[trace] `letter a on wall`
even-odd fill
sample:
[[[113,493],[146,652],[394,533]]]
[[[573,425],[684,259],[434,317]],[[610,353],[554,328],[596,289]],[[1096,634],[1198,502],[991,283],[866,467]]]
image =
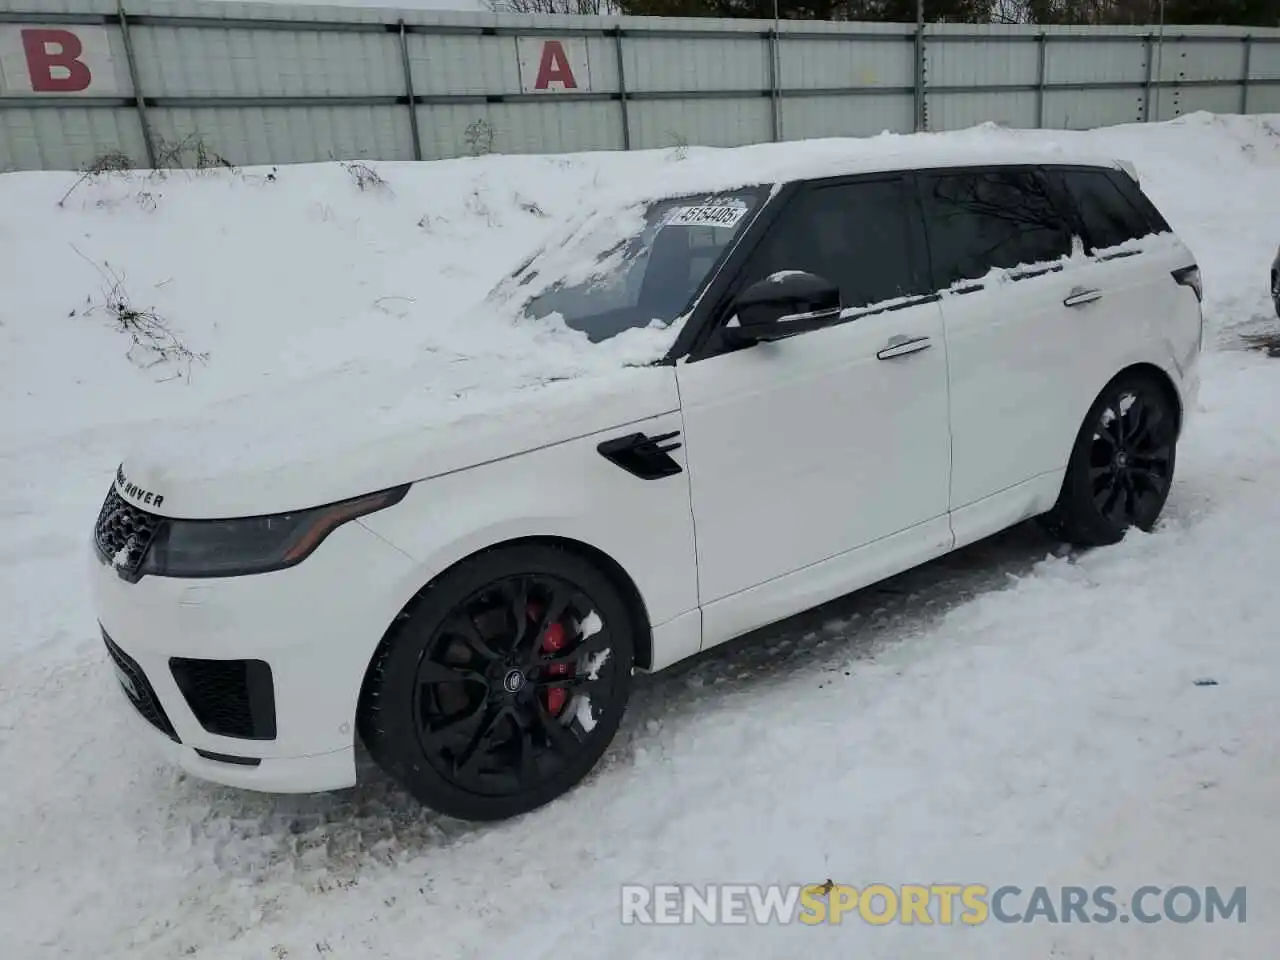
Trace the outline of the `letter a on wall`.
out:
[[[548,39],[537,37],[521,37],[516,40],[522,92],[529,93],[587,92],[591,90],[591,82],[587,43],[584,38]]]

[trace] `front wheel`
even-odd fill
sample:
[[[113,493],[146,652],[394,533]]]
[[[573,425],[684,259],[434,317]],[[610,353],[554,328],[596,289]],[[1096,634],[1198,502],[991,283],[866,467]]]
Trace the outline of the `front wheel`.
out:
[[[1169,494],[1176,458],[1177,408],[1166,385],[1150,374],[1136,373],[1119,376],[1097,398],[1078,433],[1057,504],[1043,520],[1050,532],[1078,546],[1106,545],[1119,541],[1131,526],[1149,532],[1159,518]]]
[[[597,763],[619,726],[629,694],[634,643],[632,617],[615,584],[583,557],[553,546],[524,545],[490,551],[462,562],[425,589],[388,633],[369,668],[361,698],[358,721],[361,737],[374,760],[422,803],[448,815],[471,820],[495,820],[514,816],[550,802],[577,784]]]

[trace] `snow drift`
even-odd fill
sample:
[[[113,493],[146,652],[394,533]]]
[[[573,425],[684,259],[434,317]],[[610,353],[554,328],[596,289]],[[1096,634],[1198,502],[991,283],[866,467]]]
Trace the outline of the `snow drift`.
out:
[[[1280,118],[1192,116],[1171,123],[1078,133],[1013,131],[989,125],[960,133],[751,147],[551,157],[491,157],[424,164],[333,164],[93,178],[50,173],[0,175],[0,606],[0,929],[6,957],[593,956],[846,956],[1268,956],[1279,931],[1261,906],[1275,897],[1277,750],[1277,616],[1267,602],[1279,561],[1280,381],[1271,362],[1236,348],[1241,334],[1274,327],[1265,271],[1280,239]],[[271,410],[311,396],[326,416],[363,397],[354,384],[402,383],[427,352],[443,362],[432,389],[482,411],[491,376],[539,379],[538,347],[522,337],[474,349],[436,326],[466,312],[569,217],[600,196],[634,195],[646,178],[693,184],[707,170],[754,180],[773,166],[883,150],[1001,152],[1013,146],[1125,159],[1202,264],[1211,341],[1199,414],[1182,450],[1167,521],[1155,533],[1079,557],[1051,556],[1048,542],[1023,528],[642,684],[622,733],[597,774],[565,800],[514,823],[472,831],[422,812],[377,776],[356,790],[321,797],[269,798],[187,781],[129,734],[81,582],[90,526],[123,451],[187,419],[218,419],[224,404]],[[955,929],[625,928],[617,923],[621,882],[822,881],[850,882],[1249,883],[1250,923],[1232,927]]]

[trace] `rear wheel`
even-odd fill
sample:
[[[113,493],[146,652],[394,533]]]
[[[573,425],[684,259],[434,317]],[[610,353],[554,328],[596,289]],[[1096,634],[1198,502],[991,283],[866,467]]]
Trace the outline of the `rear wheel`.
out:
[[[1176,458],[1177,408],[1167,386],[1149,373],[1124,374],[1109,384],[1091,408],[1077,436],[1057,505],[1043,520],[1050,532],[1082,547],[1116,543],[1131,526],[1148,532],[1159,518],[1169,494]]]
[[[559,548],[534,544],[494,550],[462,562],[422,592],[385,638],[368,671],[359,712],[360,735],[377,763],[423,803],[445,814],[471,820],[493,820],[517,815],[547,803],[576,785],[598,761],[618,728],[629,694],[633,650],[633,624],[626,604],[613,582],[584,558]]]

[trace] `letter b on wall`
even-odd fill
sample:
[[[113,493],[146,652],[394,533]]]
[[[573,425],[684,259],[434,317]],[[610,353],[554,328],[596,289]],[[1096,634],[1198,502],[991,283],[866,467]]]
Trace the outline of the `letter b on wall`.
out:
[[[107,28],[99,26],[6,25],[0,25],[0,94],[12,96],[59,96],[112,95],[118,91]]]

